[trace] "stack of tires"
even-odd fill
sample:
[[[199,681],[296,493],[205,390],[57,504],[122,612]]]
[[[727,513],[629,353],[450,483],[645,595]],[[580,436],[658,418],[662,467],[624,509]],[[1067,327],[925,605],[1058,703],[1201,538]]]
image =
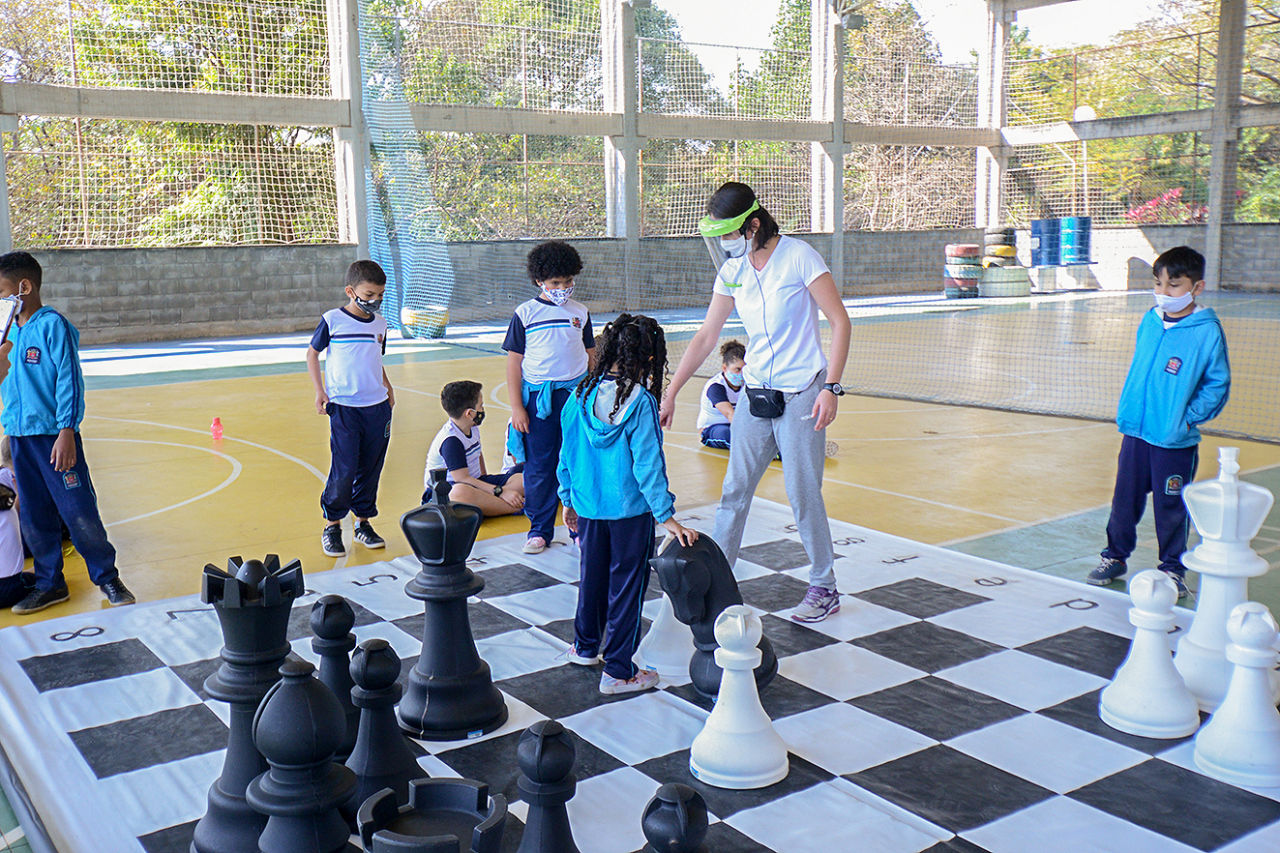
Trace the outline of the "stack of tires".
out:
[[[958,298],[976,297],[983,272],[982,261],[983,247],[976,244],[949,244],[945,247],[944,284],[944,294],[947,299]]]
[[[982,260],[983,271],[979,286],[979,295],[986,297],[1011,296],[1025,296],[1030,294],[1031,282],[1027,269],[1019,265],[1016,255],[1015,229],[1011,228],[988,228],[984,237],[984,256]]]

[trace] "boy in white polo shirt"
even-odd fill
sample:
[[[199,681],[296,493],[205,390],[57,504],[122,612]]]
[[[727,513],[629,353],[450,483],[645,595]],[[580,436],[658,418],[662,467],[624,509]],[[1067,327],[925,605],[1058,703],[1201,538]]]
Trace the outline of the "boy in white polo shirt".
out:
[[[512,409],[512,426],[524,436],[525,452],[525,513],[531,522],[523,552],[533,554],[543,552],[552,538],[559,501],[557,471],[561,442],[560,415],[567,399],[586,373],[596,345],[587,306],[572,299],[575,276],[582,271],[582,262],[574,247],[558,240],[538,244],[527,256],[527,272],[540,294],[518,306],[510,323],[502,348],[507,352],[507,381]]]
[[[339,523],[350,511],[356,516],[354,538],[369,548],[383,548],[386,542],[374,531],[369,520],[377,514],[375,496],[389,441],[394,392],[382,365],[388,324],[379,313],[387,278],[379,265],[370,259],[351,263],[344,282],[348,304],[326,312],[315,330],[305,357],[314,387],[317,413],[330,416],[332,466],[320,501],[326,524],[322,533],[322,548],[328,556],[343,556],[346,552]],[[322,373],[319,354],[328,348]]]
[[[446,384],[440,393],[441,404],[448,417],[429,447],[424,475],[423,503],[431,499],[431,472],[435,469],[445,469],[447,482],[453,486],[449,493],[449,500],[478,506],[486,517],[509,515],[520,511],[524,505],[523,476],[517,472],[488,473],[482,450],[479,428],[485,417],[481,384],[473,381],[461,380]]]

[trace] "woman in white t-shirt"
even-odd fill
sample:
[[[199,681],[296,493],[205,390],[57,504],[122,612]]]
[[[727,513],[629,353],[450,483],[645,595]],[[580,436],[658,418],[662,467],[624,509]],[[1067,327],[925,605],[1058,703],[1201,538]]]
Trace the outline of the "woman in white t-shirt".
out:
[[[818,622],[839,610],[831,535],[821,491],[826,427],[836,418],[838,399],[844,392],[838,383],[848,354],[851,325],[833,278],[819,253],[801,240],[779,234],[777,222],[757,201],[754,191],[745,184],[729,181],[712,194],[699,228],[719,266],[706,318],[686,349],[659,408],[662,427],[672,426],[676,395],[714,349],[728,315],[736,309],[748,333],[744,393],[731,424],[730,456],[713,536],[732,566],[736,560],[750,504],[760,478],[775,455],[781,453],[785,485],[801,539],[811,563],[809,589],[791,617],[800,622]],[[830,360],[821,349],[818,312],[825,317],[831,329]]]

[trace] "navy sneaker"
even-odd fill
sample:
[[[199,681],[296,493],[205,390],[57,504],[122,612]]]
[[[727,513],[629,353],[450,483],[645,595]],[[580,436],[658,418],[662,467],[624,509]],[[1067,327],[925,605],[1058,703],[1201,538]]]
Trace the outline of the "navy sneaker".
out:
[[[1177,589],[1178,595],[1177,600],[1180,602],[1187,600],[1192,596],[1185,582],[1185,574],[1176,571],[1161,569],[1174,583]]]
[[[1087,582],[1092,585],[1104,586],[1124,576],[1128,570],[1125,561],[1107,557],[1102,557],[1098,566],[1086,578]]]

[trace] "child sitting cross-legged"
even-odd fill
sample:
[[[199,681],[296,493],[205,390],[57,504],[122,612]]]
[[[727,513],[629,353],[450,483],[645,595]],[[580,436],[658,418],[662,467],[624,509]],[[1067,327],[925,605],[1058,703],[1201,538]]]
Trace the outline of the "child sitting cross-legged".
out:
[[[433,469],[442,468],[447,472],[446,479],[453,486],[448,496],[451,501],[477,506],[486,517],[518,513],[524,507],[524,487],[522,473],[489,474],[481,449],[479,427],[485,416],[481,383],[463,380],[449,383],[441,390],[441,403],[449,418],[439,431],[430,445],[424,477],[423,503],[429,501],[431,488],[430,474]]]
[[[580,581],[574,643],[568,652],[569,662],[587,666],[605,660],[599,688],[604,695],[648,690],[659,683],[658,673],[637,668],[633,662],[638,642],[641,613],[653,547],[655,520],[687,545],[699,535],[674,520],[674,497],[669,490],[658,418],[658,403],[666,368],[665,340],[661,327],[650,317],[622,314],[605,327],[598,350],[598,360],[564,406],[561,417],[562,445],[557,472],[567,525],[580,536]]]

